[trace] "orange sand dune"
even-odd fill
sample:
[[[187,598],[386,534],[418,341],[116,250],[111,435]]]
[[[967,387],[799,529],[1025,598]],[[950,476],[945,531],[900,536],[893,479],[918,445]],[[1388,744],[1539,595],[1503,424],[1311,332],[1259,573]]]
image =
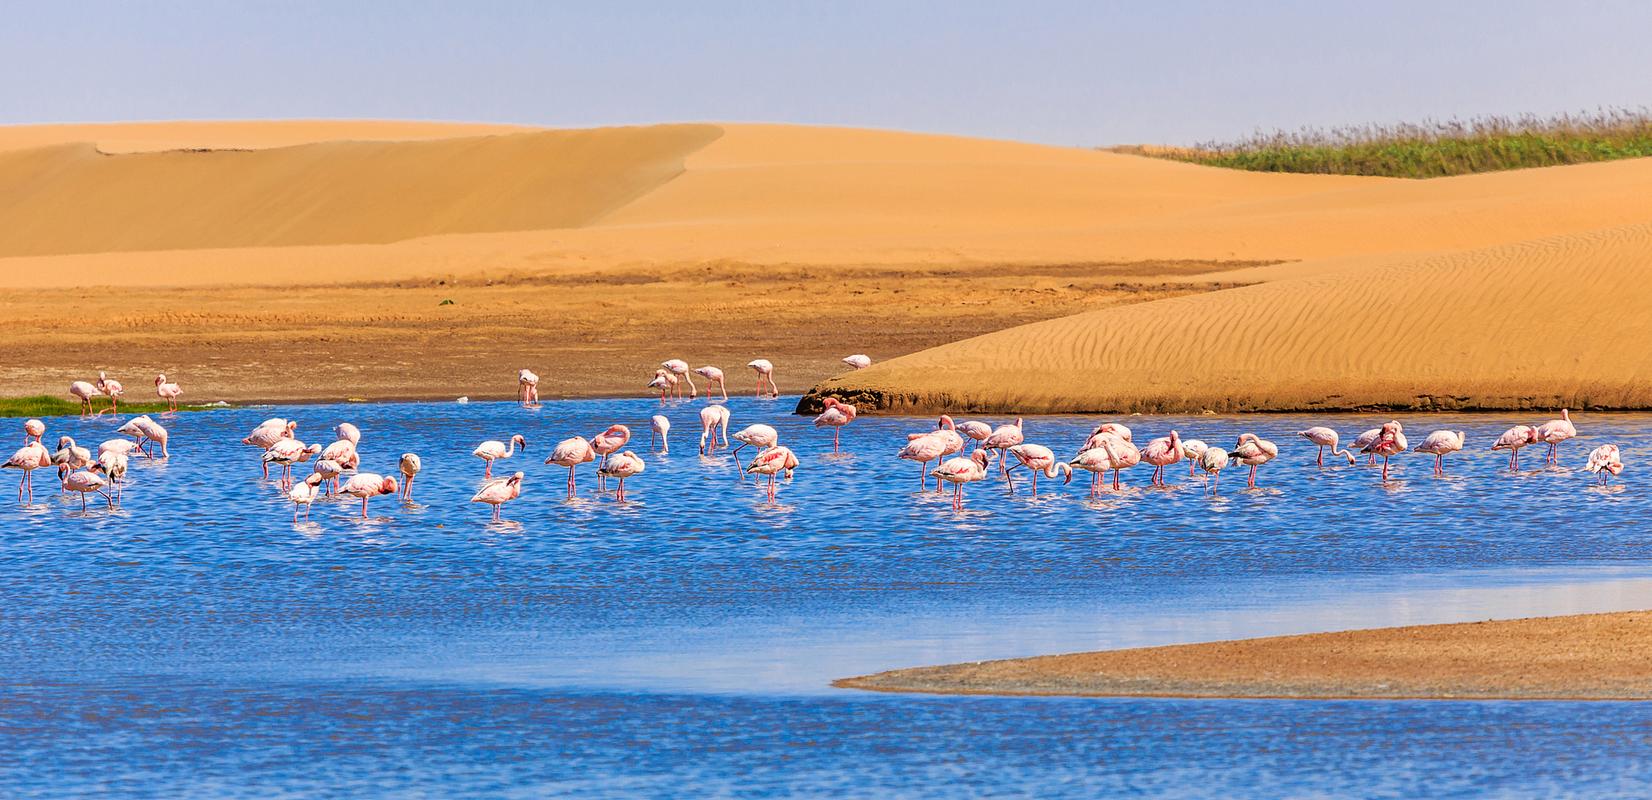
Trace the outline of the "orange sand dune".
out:
[[[106,153],[144,152],[183,149],[257,149],[332,141],[402,141],[516,133],[539,129],[528,126],[476,123],[363,120],[252,120],[248,121],[187,121],[45,124],[0,126],[0,150],[27,149],[67,143],[90,142]]]

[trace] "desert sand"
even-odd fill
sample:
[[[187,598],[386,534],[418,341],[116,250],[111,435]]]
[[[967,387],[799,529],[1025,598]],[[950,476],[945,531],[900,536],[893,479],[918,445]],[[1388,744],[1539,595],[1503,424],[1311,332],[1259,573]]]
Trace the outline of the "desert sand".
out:
[[[1617,613],[1389,628],[1085,653],[898,670],[836,681],[836,686],[881,691],[974,694],[1207,697],[1652,700],[1652,612]]]
[[[0,394],[61,393],[68,380],[107,368],[133,382],[163,369],[200,400],[509,396],[520,365],[547,375],[546,396],[638,393],[654,362],[674,356],[731,370],[759,355],[777,361],[782,388],[796,392],[841,373],[840,356],[865,351],[881,363],[822,386],[884,408],[1046,411],[1595,405],[1646,407],[1646,366],[1613,341],[1638,332],[1634,304],[1645,290],[1634,278],[1652,216],[1652,159],[1421,181],[1237,172],[1107,152],[931,135],[802,126],[701,124],[568,131],[437,123],[294,121],[0,127]]]

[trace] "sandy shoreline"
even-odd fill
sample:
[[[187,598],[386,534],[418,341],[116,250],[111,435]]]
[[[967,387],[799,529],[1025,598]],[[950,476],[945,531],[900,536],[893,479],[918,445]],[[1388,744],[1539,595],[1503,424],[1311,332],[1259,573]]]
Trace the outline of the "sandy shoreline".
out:
[[[1374,629],[1060,655],[903,669],[839,680],[834,687],[916,693],[1216,698],[1397,699],[1652,700],[1652,612],[1612,613]]]

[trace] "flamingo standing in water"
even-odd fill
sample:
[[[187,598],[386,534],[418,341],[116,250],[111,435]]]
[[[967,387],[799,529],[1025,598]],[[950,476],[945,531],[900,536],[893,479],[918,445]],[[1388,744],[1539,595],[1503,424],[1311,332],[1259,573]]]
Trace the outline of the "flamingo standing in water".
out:
[[[944,462],[931,473],[940,481],[945,481],[953,484],[954,488],[952,504],[955,509],[961,509],[963,505],[963,486],[967,483],[984,480],[991,457],[989,451],[979,448],[968,457],[954,457]]]
[[[1349,448],[1356,452],[1363,452],[1368,454],[1367,464],[1371,465],[1375,463],[1376,454],[1368,448],[1383,434],[1383,429],[1380,427],[1367,430],[1358,435]]]
[[[25,435],[24,444],[28,444],[31,440],[37,443],[41,443],[43,435],[46,429],[45,423],[38,419],[28,419],[23,425]]]
[[[101,370],[95,387],[110,399],[110,408],[100,411],[98,415],[106,412],[118,415],[118,398],[124,394],[124,388],[120,381],[108,378]]]
[[[1009,491],[1013,494],[1013,470],[1018,467],[1026,467],[1032,474],[1032,493],[1035,498],[1038,494],[1037,479],[1041,473],[1046,477],[1053,479],[1064,474],[1070,478],[1072,468],[1070,464],[1058,460],[1049,448],[1036,444],[1025,443],[1008,448],[1006,452],[1018,462],[1005,470],[1009,481]]]
[[[81,417],[91,415],[91,401],[93,397],[101,394],[98,388],[88,381],[75,381],[70,384],[69,393],[80,400],[81,408]]]
[[[770,397],[778,398],[778,389],[773,376],[774,366],[768,359],[755,359],[746,365],[754,370],[757,376],[757,385],[756,396],[761,399],[765,394],[765,382],[769,388]]]
[[[678,386],[678,380],[676,376],[666,369],[662,368],[656,371],[651,381],[647,384],[647,388],[657,389],[660,393],[660,400],[663,405]]]
[[[520,406],[527,407],[539,405],[538,387],[540,377],[527,368],[521,368],[519,372],[518,398]]]
[[[870,366],[872,362],[870,357],[864,354],[853,354],[840,360],[853,369],[863,369]]]
[[[732,438],[742,443],[733,448],[731,454],[734,458],[738,472],[743,482],[744,471],[738,460],[738,453],[741,448],[748,445],[755,447],[761,450],[773,447],[778,443],[778,432],[771,426],[763,424],[753,424],[733,434]]]
[[[1000,460],[1001,472],[1007,475],[1007,467],[1003,462],[1004,451],[1013,446],[1022,444],[1024,440],[1023,429],[1023,419],[1019,417],[1013,423],[999,426],[984,440],[979,445],[979,449],[996,450]]]
[[[14,453],[0,468],[17,469],[23,471],[18,490],[18,498],[20,502],[33,503],[32,484],[32,470],[49,467],[52,463],[51,455],[39,441],[31,441]],[[27,497],[25,502],[25,492]]]
[[[1536,431],[1538,440],[1549,444],[1547,463],[1551,465],[1558,465],[1558,444],[1577,436],[1577,430],[1570,419],[1569,414],[1569,409],[1562,409],[1560,419],[1552,420],[1537,427]]]
[[[644,461],[632,451],[626,450],[622,452],[609,454],[603,461],[598,471],[599,476],[616,478],[618,482],[616,493],[616,499],[622,502],[626,500],[625,483],[626,479],[645,471],[646,465]]]
[[[700,410],[699,415],[702,427],[702,433],[699,446],[701,454],[710,454],[717,448],[717,430],[721,429],[723,440],[722,446],[726,448],[729,444],[727,429],[731,414],[727,406],[719,405],[708,405]]]
[[[242,443],[264,450],[281,438],[293,438],[297,427],[297,422],[278,418],[271,418],[259,424],[247,437],[243,438]],[[262,462],[263,478],[268,480],[268,462]]]
[[[583,437],[577,436],[560,441],[552,450],[545,463],[565,467],[569,470],[567,484],[569,500],[575,496],[576,470],[578,465],[595,461],[596,455],[590,442]]]
[[[1511,455],[1508,464],[1509,472],[1517,471],[1519,467],[1519,451],[1526,446],[1536,443],[1539,439],[1536,427],[1528,425],[1516,425],[1505,431],[1492,446],[1492,451],[1505,450],[1511,450]]]
[[[993,434],[993,427],[984,422],[973,420],[967,420],[956,424],[955,429],[961,436],[975,442],[977,447],[981,447],[983,442]]]
[[[1209,446],[1200,439],[1182,440],[1182,454],[1189,462],[1189,470],[1188,477],[1192,478],[1195,474],[1195,470],[1200,466],[1200,460]]]
[[[706,381],[708,401],[711,396],[712,387],[715,383],[722,400],[727,401],[728,397],[724,372],[718,367],[706,365],[692,371],[702,376]]]
[[[338,479],[344,473],[344,468],[337,462],[323,457],[316,460],[313,466],[313,472],[322,476],[323,481],[328,482],[329,486],[327,496],[331,497],[338,491]]]
[[[372,497],[397,493],[399,488],[395,479],[374,473],[359,473],[347,480],[339,491],[343,494],[362,499],[361,518],[367,519],[368,502]]]
[[[1603,444],[1592,450],[1588,457],[1586,468],[1590,473],[1598,473],[1601,486],[1608,484],[1609,477],[1621,474],[1623,467],[1619,448],[1613,444]]]
[[[1272,460],[1277,456],[1278,448],[1272,441],[1262,439],[1251,433],[1240,434],[1234,450],[1230,455],[1231,459],[1242,466],[1251,467],[1247,484],[1248,488],[1255,488],[1257,471],[1260,466]]]
[[[422,470],[422,461],[416,453],[403,453],[399,460],[398,469],[404,478],[401,498],[404,503],[411,503],[411,486],[415,477]]]
[[[692,379],[692,373],[687,362],[680,359],[670,359],[661,363],[661,367],[667,370],[680,382],[686,382],[690,392],[690,399],[697,398],[697,388]],[[677,389],[677,398],[681,398],[680,385]]]
[[[70,473],[64,481],[64,488],[68,491],[80,493],[82,500],[82,507],[83,513],[87,510],[86,495],[95,493],[103,496],[108,507],[112,509],[114,504],[112,499],[103,489],[109,482],[94,471],[101,468],[94,466],[89,469],[82,469]]]
[[[671,425],[670,420],[663,415],[656,414],[650,418],[651,439],[650,444],[651,449],[655,449],[663,453],[669,453],[669,447],[668,436]]]
[[[841,429],[851,423],[856,418],[856,407],[852,405],[843,403],[833,396],[824,399],[823,410],[814,420],[814,426],[818,428],[828,426],[834,428],[834,454],[839,452],[839,440]]]
[[[1382,479],[1385,483],[1388,479],[1389,458],[1408,449],[1408,444],[1403,432],[1403,426],[1397,421],[1391,421],[1381,426],[1379,436],[1361,451],[1383,457]]]
[[[51,462],[58,467],[58,474],[60,483],[66,489],[66,475],[75,470],[86,468],[94,464],[92,452],[84,447],[79,446],[72,437],[64,436],[59,438],[58,449],[51,455]]]
[[[169,459],[170,455],[168,447],[169,433],[167,429],[145,414],[134,419],[129,422],[142,434],[138,441],[139,445],[149,443],[145,453],[149,458],[156,458],[154,451],[154,446],[159,445],[161,452],[159,458]]]
[[[304,510],[305,522],[309,521],[310,509],[319,492],[319,485],[324,482],[325,478],[321,473],[312,473],[303,480],[296,483],[287,491],[286,496],[294,505],[293,522],[297,524],[300,507]]]
[[[619,451],[631,439],[631,432],[625,425],[612,425],[603,432],[591,438],[590,445],[599,462],[598,476],[599,492],[606,489],[606,475],[601,468],[608,456]]]
[[[775,500],[777,488],[776,483],[778,474],[784,472],[787,478],[791,477],[792,473],[798,465],[798,460],[793,451],[786,447],[776,446],[761,451],[744,471],[748,473],[768,476],[767,497],[771,502]]]
[[[927,491],[928,483],[928,463],[945,456],[949,442],[937,432],[910,434],[907,444],[896,454],[897,458],[920,462],[920,491]]]
[[[1154,486],[1166,486],[1164,476],[1166,468],[1178,462],[1183,456],[1183,444],[1177,431],[1173,430],[1166,436],[1153,439],[1141,450],[1141,460],[1155,467],[1150,483]]]
[[[123,499],[123,481],[128,469],[129,460],[127,454],[120,452],[99,453],[97,464],[113,488],[115,504],[119,504]]]
[[[1350,465],[1356,461],[1353,453],[1346,449],[1339,449],[1339,436],[1335,430],[1329,427],[1317,426],[1296,433],[1319,447],[1316,464],[1322,466],[1326,448],[1330,448],[1332,456],[1341,455],[1346,457]]]
[[[157,375],[155,382],[157,396],[168,403],[168,411],[175,413],[178,409],[178,399],[182,393],[181,387],[177,383],[168,381],[166,375],[162,373]]]
[[[472,496],[471,501],[492,505],[492,521],[497,522],[501,520],[502,505],[519,497],[524,473],[519,471],[507,478],[493,480],[486,483]]]
[[[1460,451],[1465,447],[1465,431],[1436,430],[1432,432],[1415,448],[1414,452],[1435,455],[1434,475],[1439,476],[1444,476],[1443,463],[1444,456]]]
[[[484,480],[491,479],[491,467],[495,460],[507,459],[513,456],[519,446],[526,453],[526,440],[521,434],[515,434],[510,439],[510,445],[508,450],[505,443],[495,440],[484,441],[473,450],[473,455],[484,460],[486,466]]]
[[[1103,473],[1109,469],[1113,471],[1112,488],[1116,491],[1121,490],[1121,470],[1136,465],[1142,460],[1141,451],[1130,442],[1110,433],[1098,433],[1089,438],[1093,445],[1081,451],[1070,464],[1074,469],[1083,469],[1092,473],[1093,477],[1091,495],[1097,494]]]
[[[261,458],[266,465],[272,463],[279,465],[282,470],[282,476],[278,484],[283,490],[292,486],[291,468],[294,464],[306,462],[324,450],[320,444],[306,445],[299,440],[284,438],[278,440],[267,449]]]
[[[1089,449],[1097,445],[1098,437],[1110,435],[1127,442],[1133,442],[1133,434],[1130,428],[1120,423],[1107,422],[1095,427],[1086,444],[1082,449]]]
[[[1229,465],[1230,458],[1227,452],[1219,448],[1208,447],[1199,455],[1198,465],[1206,474],[1209,479],[1210,492],[1215,495],[1219,490],[1219,473]]]

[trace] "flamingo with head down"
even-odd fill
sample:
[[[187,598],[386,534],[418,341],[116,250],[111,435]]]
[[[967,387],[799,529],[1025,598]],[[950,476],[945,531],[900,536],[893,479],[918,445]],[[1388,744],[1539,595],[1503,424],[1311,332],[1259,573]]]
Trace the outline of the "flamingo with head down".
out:
[[[989,450],[978,449],[968,457],[957,456],[944,462],[930,473],[940,481],[945,481],[954,485],[952,505],[954,509],[961,509],[963,505],[963,488],[966,483],[982,481],[985,477],[991,457]]]
[[[771,502],[775,500],[777,490],[776,483],[778,474],[784,472],[788,480],[799,463],[797,457],[790,448],[776,445],[759,453],[744,471],[748,473],[768,476],[767,497]]]
[[[710,454],[717,448],[717,432],[720,427],[723,439],[722,446],[726,448],[729,444],[727,429],[731,414],[727,406],[723,405],[709,405],[702,408],[699,413],[702,429],[699,448],[702,454]]]
[[[727,401],[728,397],[723,369],[713,366],[707,365],[695,369],[693,372],[702,376],[706,381],[708,401],[711,396],[712,386],[716,386],[722,400]]]
[[[693,374],[690,369],[688,363],[680,359],[670,359],[661,363],[661,367],[667,370],[680,382],[686,382],[690,392],[690,399],[697,398],[697,388],[692,379]],[[676,394],[677,398],[681,399],[681,390],[679,385]]]
[[[1403,426],[1397,421],[1391,421],[1381,426],[1378,437],[1361,451],[1383,457],[1383,466],[1381,479],[1386,483],[1389,475],[1389,459],[1393,456],[1408,449],[1408,444],[1403,432]]]
[[[651,449],[664,453],[669,453],[669,445],[668,436],[671,425],[669,418],[663,415],[657,414],[650,417],[651,438],[650,443]]]
[[[855,419],[857,411],[854,405],[843,403],[834,397],[827,397],[823,402],[823,411],[815,418],[813,423],[816,428],[831,426],[834,430],[834,443],[833,452],[837,454],[840,450],[840,437],[841,429],[849,424]]]
[[[738,472],[742,480],[745,473],[738,460],[738,453],[740,449],[748,445],[755,447],[761,451],[775,446],[778,441],[778,432],[771,426],[763,424],[756,424],[745,427],[731,436],[736,441],[742,442],[731,450],[731,454],[734,458]]]
[[[497,522],[501,521],[502,505],[519,497],[524,476],[523,472],[519,471],[506,478],[486,482],[473,496],[470,501],[492,505],[492,521]]]
[[[602,461],[598,471],[599,476],[605,478],[611,477],[619,480],[615,499],[622,502],[626,499],[625,483],[627,479],[645,471],[646,465],[643,459],[630,450],[610,454]]]
[[[540,379],[538,375],[526,368],[521,368],[519,372],[518,399],[520,405],[524,407],[531,407],[539,404],[538,386]]]
[[[398,464],[398,469],[404,478],[401,498],[404,503],[411,503],[411,485],[415,477],[422,470],[422,460],[416,453],[403,453],[400,458]]]
[[[1537,443],[1539,439],[1536,427],[1528,425],[1517,425],[1505,431],[1492,446],[1492,451],[1507,450],[1512,452],[1507,466],[1510,471],[1517,471],[1519,467],[1519,450],[1529,445]]]
[[[1346,457],[1349,464],[1353,464],[1356,460],[1352,452],[1346,449],[1339,449],[1339,436],[1335,430],[1328,427],[1314,426],[1296,433],[1319,447],[1316,465],[1323,466],[1323,458],[1328,447],[1331,451],[1332,456],[1341,455]]]
[[[1176,430],[1171,430],[1168,436],[1153,439],[1145,447],[1141,448],[1141,460],[1155,467],[1150,485],[1162,487],[1166,485],[1164,478],[1165,469],[1183,458],[1183,444]]]
[[[601,467],[606,461],[607,456],[617,452],[626,445],[631,437],[630,429],[623,425],[614,424],[601,433],[591,438],[590,445],[594,454],[599,460],[598,476],[599,492],[606,489],[606,476]]]
[[[859,370],[870,366],[872,362],[871,358],[864,354],[854,354],[849,356],[844,357],[841,361],[853,369]]]
[[[1230,458],[1239,465],[1251,467],[1247,484],[1248,488],[1256,488],[1256,478],[1258,467],[1272,460],[1278,455],[1278,447],[1271,441],[1262,439],[1252,433],[1245,433],[1240,435]]]
[[[1586,466],[1587,471],[1598,474],[1602,487],[1608,483],[1609,477],[1620,475],[1623,469],[1623,464],[1618,446],[1611,444],[1604,444],[1597,447],[1589,454]]]
[[[766,394],[765,383],[768,387],[767,392],[771,397],[778,398],[779,394],[777,385],[773,378],[774,366],[768,359],[756,359],[746,364],[757,374],[757,385],[756,396],[761,399]]]
[[[374,497],[398,493],[397,480],[371,472],[359,473],[347,480],[340,490],[341,494],[360,498],[362,502],[361,519],[367,519],[368,501]]]
[[[1015,459],[1016,463],[1011,465],[1006,471],[1010,493],[1014,494],[1013,471],[1019,467],[1026,467],[1031,473],[1032,493],[1035,498],[1038,494],[1037,481],[1040,474],[1052,479],[1063,475],[1069,480],[1073,468],[1069,463],[1059,461],[1048,447],[1029,443],[1009,447],[1006,452]]]

